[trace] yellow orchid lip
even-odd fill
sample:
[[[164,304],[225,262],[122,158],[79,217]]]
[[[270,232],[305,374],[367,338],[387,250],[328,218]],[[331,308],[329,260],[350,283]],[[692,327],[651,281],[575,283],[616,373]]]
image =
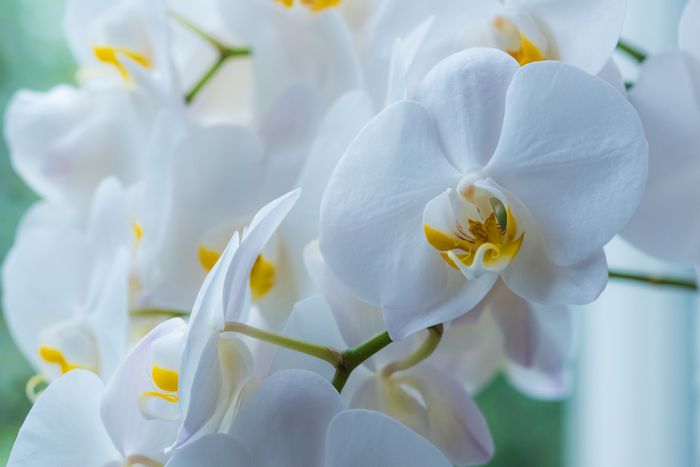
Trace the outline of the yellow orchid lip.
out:
[[[127,48],[107,45],[96,45],[92,47],[95,56],[100,62],[114,66],[117,70],[122,78],[127,81],[131,78],[128,70],[122,61],[122,57],[126,57],[137,63],[145,68],[151,68],[152,64],[150,59],[143,54]]]
[[[85,366],[70,362],[68,360],[60,349],[43,345],[39,346],[39,355],[41,359],[47,363],[59,366],[61,374],[64,374],[75,369],[84,369],[94,371],[94,370]]]
[[[263,298],[272,290],[276,283],[277,269],[274,263],[263,255],[259,254],[250,272],[250,287],[252,296],[254,300],[259,300]],[[221,255],[219,251],[200,244],[198,247],[198,257],[200,264],[207,272],[212,270]]]
[[[306,7],[313,12],[317,12],[321,11],[325,9],[337,7],[341,4],[341,0],[299,0],[301,5]],[[287,8],[291,8],[295,5],[295,0],[275,0],[280,3]]]
[[[519,233],[518,223],[510,207],[488,193],[472,185],[460,193],[463,201],[476,206],[471,212],[473,217],[454,218],[454,228],[451,232],[434,226],[425,221],[423,228],[427,242],[438,251],[445,262],[453,268],[461,271],[468,279],[472,279],[485,272],[499,272],[506,268],[519,252],[525,233]]]
[[[547,59],[545,53],[537,47],[533,41],[513,22],[503,17],[496,17],[493,21],[493,27],[502,34],[508,36],[511,42],[518,45],[515,47],[508,47],[505,51],[510,55],[522,66]]]
[[[152,381],[155,386],[155,390],[142,392],[140,396],[142,399],[153,398],[158,398],[170,403],[176,403],[179,401],[179,397],[177,393],[179,388],[179,375],[177,371],[170,369],[161,367],[155,364],[153,364],[151,368],[151,377]]]

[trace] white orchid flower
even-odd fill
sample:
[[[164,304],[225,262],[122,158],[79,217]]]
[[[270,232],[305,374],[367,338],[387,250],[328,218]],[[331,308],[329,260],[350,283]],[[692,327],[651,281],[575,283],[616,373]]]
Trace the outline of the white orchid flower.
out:
[[[370,409],[382,412],[400,421],[440,448],[453,464],[461,466],[485,463],[493,453],[492,441],[486,424],[478,408],[464,388],[451,374],[432,364],[432,360],[400,371],[396,362],[402,362],[420,346],[422,336],[416,335],[412,339],[393,343],[354,371],[343,391],[351,407]],[[307,246],[305,258],[311,274],[324,296],[311,297],[297,304],[284,332],[287,336],[336,348],[352,348],[384,330],[380,309],[356,299],[333,275],[324,264],[316,242]],[[277,349],[271,368],[272,372],[287,368],[299,368],[312,371],[330,380],[334,369],[324,362],[286,349]]]
[[[141,340],[123,361],[106,387],[96,375],[82,369],[76,369],[58,379],[38,398],[21,429],[12,451],[8,466],[36,466],[53,465],[69,467],[79,465],[102,466],[130,465],[161,466],[168,460],[163,450],[173,441],[180,421],[159,419],[149,416],[157,406],[151,402],[160,400],[164,405],[160,408],[172,412],[172,408],[163,406],[168,404],[177,407],[179,353],[186,324],[181,319],[174,319],[160,324]],[[150,408],[144,412],[146,404]]]
[[[126,351],[128,332],[128,257],[133,235],[129,228],[124,194],[116,179],[107,179],[98,187],[87,219],[63,206],[42,202],[33,207],[25,217],[18,231],[16,243],[10,251],[3,268],[3,306],[10,331],[21,350],[43,378],[50,380],[75,368],[88,369],[106,378],[112,373]]]
[[[562,62],[541,62],[520,68],[513,58],[495,49],[473,49],[447,58],[428,75],[415,100],[395,103],[372,120],[355,139],[331,177],[321,208],[321,251],[332,270],[359,298],[382,308],[391,337],[400,338],[431,325],[455,319],[474,307],[489,291],[499,276],[521,297],[543,304],[590,303],[603,289],[607,280],[607,268],[602,246],[628,222],[638,204],[646,181],[647,148],[638,115],[621,94],[604,82]]]
[[[173,74],[170,68],[164,5],[159,2],[141,2],[130,0],[74,0],[68,3],[65,18],[65,29],[69,44],[81,68],[79,74],[80,88],[61,85],[45,93],[20,91],[8,107],[5,131],[14,168],[36,192],[47,199],[85,205],[101,180],[112,174],[127,186],[139,178],[153,123],[159,107],[172,87]]]
[[[688,3],[682,17],[679,30],[679,50],[669,52],[649,57],[641,66],[639,79],[630,92],[629,97],[642,119],[650,147],[649,183],[638,211],[623,233],[625,238],[646,252],[667,260],[696,265],[700,264],[700,220],[694,213],[700,200],[697,184],[700,179],[700,101],[690,97],[696,95],[700,80],[700,39],[698,35],[698,25],[700,21],[700,1],[694,0]],[[663,222],[657,222],[659,212],[664,212]]]
[[[380,413],[366,410],[346,410],[337,391],[324,379],[313,373],[301,370],[285,370],[268,377],[248,399],[244,401],[226,433],[212,434],[176,450],[167,467],[182,467],[194,465],[239,465],[260,467],[286,465],[301,465],[311,467],[347,467],[361,465],[384,467],[399,465],[411,467],[427,466],[446,467],[452,465],[435,446],[400,423]]]
[[[372,21],[367,40],[370,46],[369,69],[382,69],[382,61],[386,62],[388,46],[397,38],[405,35],[428,18],[434,18],[430,32],[419,54],[411,81],[417,84],[432,66],[448,55],[470,47],[495,47],[509,53],[522,65],[542,60],[560,60],[574,65],[592,74],[598,74],[608,65],[619,38],[626,12],[627,0],[597,0],[586,2],[570,0],[541,1],[537,0],[442,0],[427,2],[414,2],[409,5],[400,0],[386,0]]]
[[[252,374],[253,366],[252,357],[246,345],[240,339],[225,333],[226,323],[238,321],[245,318],[251,280],[251,272],[259,263],[260,252],[293,206],[299,195],[298,189],[273,201],[261,209],[244,232],[239,243],[238,233],[234,234],[223,253],[207,276],[193,308],[182,357],[180,385],[180,399],[183,417],[174,448],[209,433],[217,432],[222,425],[228,422],[237,403],[240,391]]]

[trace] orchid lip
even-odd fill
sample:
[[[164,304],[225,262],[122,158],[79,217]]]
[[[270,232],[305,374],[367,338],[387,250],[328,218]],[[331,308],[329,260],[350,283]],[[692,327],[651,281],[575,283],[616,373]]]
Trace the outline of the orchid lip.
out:
[[[497,273],[503,271],[518,254],[524,235],[519,229],[516,217],[513,213],[506,196],[498,190],[481,183],[477,174],[469,174],[460,181],[456,191],[448,190],[431,201],[426,207],[424,214],[424,234],[429,244],[438,251],[445,262],[453,268],[458,270],[468,279],[474,279],[486,273]]]

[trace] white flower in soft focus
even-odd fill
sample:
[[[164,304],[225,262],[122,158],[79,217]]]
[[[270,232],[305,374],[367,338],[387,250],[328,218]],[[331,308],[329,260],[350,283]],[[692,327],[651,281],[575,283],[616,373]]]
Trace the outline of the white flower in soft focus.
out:
[[[694,0],[688,3],[682,17],[679,32],[679,50],[649,57],[641,66],[639,80],[629,92],[629,99],[638,111],[643,123],[650,148],[648,186],[637,213],[623,233],[624,237],[643,250],[664,259],[689,264],[700,265],[700,216],[695,215],[700,198],[700,111],[700,1]]]
[[[107,467],[121,464],[122,458],[106,431],[100,415],[100,406],[104,389],[102,381],[92,373],[82,370],[75,370],[61,377],[45,391],[33,406],[19,431],[8,461],[8,467],[41,467],[49,465],[60,467],[74,467],[79,465]]]
[[[417,366],[395,373],[386,369],[404,359],[420,346],[424,335],[416,334],[409,339],[391,344],[354,371],[342,392],[353,408],[362,408],[380,411],[398,420],[440,448],[453,464],[462,466],[485,463],[493,454],[493,445],[487,425],[479,409],[452,372],[444,371],[442,366],[434,364],[433,357]],[[325,297],[313,296],[297,304],[283,334],[299,339],[318,343],[340,349],[351,348],[382,332],[384,327],[380,310],[357,299],[334,277],[324,264],[316,242],[307,247],[305,256],[310,273]],[[271,367],[271,371],[287,368],[300,368],[313,371],[328,379],[333,375],[332,368],[327,363],[284,349],[278,349]]]
[[[288,465],[311,467],[349,467],[362,466],[391,467],[395,466],[416,467],[447,467],[452,465],[436,447],[398,422],[380,413],[366,410],[345,410],[339,394],[327,381],[311,372],[300,370],[286,370],[275,374],[266,379],[249,398],[244,401],[226,433],[212,434],[175,451],[167,467],[188,467],[194,465],[254,465],[258,467],[274,467]]]
[[[159,325],[141,340],[121,363],[106,387],[98,377],[81,369],[77,369],[59,378],[37,400],[20,430],[7,465],[19,467],[55,465],[61,467],[135,465],[158,466],[166,462],[165,448],[173,441],[179,425],[178,417],[155,417],[154,415],[176,413],[178,408],[178,370],[182,339],[186,326],[181,319],[173,319]]]
[[[7,108],[5,131],[14,168],[33,189],[44,198],[54,201],[66,201],[79,206],[85,205],[101,180],[113,174],[126,186],[140,177],[153,121],[160,103],[172,89],[164,6],[159,2],[73,0],[68,3],[65,19],[65,30],[73,53],[80,66],[79,79],[80,87],[60,85],[45,93],[19,91]]]
[[[474,307],[489,291],[499,276],[519,296],[542,304],[577,304],[593,301],[607,282],[607,266],[602,248],[627,222],[638,205],[646,181],[647,149],[638,115],[621,94],[603,81],[562,62],[541,62],[522,67],[505,53],[492,49],[473,49],[448,58],[433,69],[412,101],[401,101],[389,107],[367,124],[342,158],[328,184],[321,208],[321,251],[332,271],[360,298],[382,308],[391,337],[400,338],[431,325],[455,319]]]
[[[512,384],[528,396],[543,399],[559,399],[567,396],[570,390],[569,360],[572,349],[573,331],[571,311],[567,307],[539,305],[523,299],[510,290],[500,279],[491,291],[475,309],[447,325],[440,345],[432,357],[434,365],[447,371],[469,390],[474,391],[481,389],[499,370],[503,370]]]
[[[386,0],[370,23],[367,34],[367,70],[373,78],[380,77],[388,62],[388,52],[395,39],[406,35],[431,17],[432,24],[409,77],[410,87],[417,86],[432,66],[449,55],[471,47],[495,47],[512,55],[521,65],[543,60],[559,60],[576,66],[592,74],[599,74],[604,68],[612,66],[609,62],[618,40],[625,16],[627,0],[592,0],[584,2],[576,0],[441,0],[417,2],[406,2],[402,0]]]
[[[189,111],[194,118],[207,123],[224,122],[250,126],[263,129],[276,121],[286,121],[290,128],[301,126],[314,127],[318,122],[318,117],[343,93],[360,86],[361,78],[350,31],[336,9],[313,12],[306,8],[289,9],[276,0],[238,0],[198,3],[194,9],[192,3],[181,0],[170,0],[170,6],[182,16],[189,18],[226,45],[251,49],[249,57],[237,57],[227,60],[189,106]],[[173,20],[173,55],[178,73],[182,78],[183,93],[189,90],[218,59],[218,52],[209,42],[194,38],[193,32]],[[276,139],[284,137],[287,130],[280,126],[281,133]]]
[[[108,378],[126,352],[128,328],[128,264],[130,247],[134,241],[128,222],[126,203],[122,189],[115,179],[107,179],[101,183],[93,199],[89,213],[85,216],[67,207],[47,202],[38,203],[28,212],[18,230],[15,244],[10,251],[3,267],[3,307],[8,326],[15,341],[30,362],[46,379],[52,379],[75,368],[87,369]]]
[[[232,335],[223,334],[226,323],[242,320],[246,318],[251,272],[258,263],[260,252],[293,206],[299,195],[298,189],[273,201],[261,209],[243,233],[239,244],[238,232],[234,235],[203,284],[192,311],[181,362],[179,395],[183,417],[174,448],[208,433],[217,432],[223,424],[228,422],[236,405],[240,390],[251,376],[253,367],[252,356],[243,342]]]

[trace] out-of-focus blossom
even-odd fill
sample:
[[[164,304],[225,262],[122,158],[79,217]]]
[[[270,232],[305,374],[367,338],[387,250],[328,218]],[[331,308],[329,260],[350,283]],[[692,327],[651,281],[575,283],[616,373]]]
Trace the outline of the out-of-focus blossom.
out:
[[[134,235],[129,228],[125,196],[118,182],[108,178],[98,188],[87,216],[49,202],[36,204],[25,217],[18,231],[16,243],[10,251],[3,269],[3,307],[9,328],[18,345],[28,359],[44,378],[52,379],[75,368],[83,368],[107,377],[114,371],[127,349],[128,329],[128,262],[131,245],[135,242]]]
[[[700,180],[700,105],[698,94],[700,88],[700,39],[698,28],[700,21],[700,1],[694,0],[688,3],[682,17],[679,32],[679,49],[650,57],[642,64],[639,78],[628,96],[641,117],[650,147],[649,183],[637,213],[623,233],[624,237],[643,250],[661,258],[686,264],[700,265],[700,217],[695,215],[700,198],[700,192],[697,187]]]
[[[360,465],[391,466],[448,466],[452,465],[436,447],[398,422],[377,412],[362,410],[346,410],[337,391],[325,380],[311,372],[300,370],[287,370],[275,374],[265,380],[253,395],[244,402],[226,433],[209,435],[175,452],[167,467],[182,467],[196,465],[205,458],[209,465],[227,465],[232,464],[264,466],[294,465],[336,467],[347,467]]]

